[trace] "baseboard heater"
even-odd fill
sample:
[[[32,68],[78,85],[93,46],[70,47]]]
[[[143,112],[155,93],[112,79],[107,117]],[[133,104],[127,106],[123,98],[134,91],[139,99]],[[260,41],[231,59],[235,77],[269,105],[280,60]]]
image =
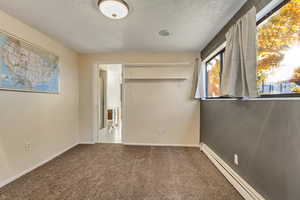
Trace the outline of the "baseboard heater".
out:
[[[241,195],[245,200],[265,200],[265,198],[261,195],[251,186],[240,176],[227,164],[212,150],[205,144],[201,142],[200,148],[202,152],[206,155],[217,168],[233,186]]]

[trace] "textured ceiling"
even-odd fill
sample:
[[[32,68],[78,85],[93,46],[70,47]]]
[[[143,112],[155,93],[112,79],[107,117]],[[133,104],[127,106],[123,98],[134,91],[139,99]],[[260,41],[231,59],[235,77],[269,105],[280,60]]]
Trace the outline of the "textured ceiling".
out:
[[[130,6],[130,13],[128,17],[124,19],[115,21],[106,18],[101,14],[97,8],[97,0],[0,0],[0,9],[60,41],[69,47],[80,53],[127,52],[141,52],[184,51],[199,51],[206,45],[247,0],[126,0]],[[172,34],[168,37],[158,36],[158,32],[163,29],[167,29]]]

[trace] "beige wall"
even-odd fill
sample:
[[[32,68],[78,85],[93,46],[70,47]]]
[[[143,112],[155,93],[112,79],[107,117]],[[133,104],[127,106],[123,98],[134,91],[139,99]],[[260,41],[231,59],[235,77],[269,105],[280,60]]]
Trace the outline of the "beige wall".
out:
[[[42,47],[49,51],[54,53],[59,56],[60,60],[59,64],[61,80],[60,95],[50,94],[30,93],[7,91],[0,91],[0,184],[45,160],[49,159],[56,154],[79,142],[78,127],[78,55],[47,36],[35,30],[3,12],[0,10],[0,29],[1,29]],[[25,143],[32,143],[32,148],[31,152],[25,152]]]
[[[186,146],[199,144],[199,101],[192,99],[193,87],[193,79],[194,65],[185,65],[167,66],[155,65],[157,66],[131,67],[125,67],[125,77],[130,77],[130,79],[126,79],[125,89],[123,141],[124,143],[139,144],[172,145],[184,145]]]
[[[162,137],[153,135],[154,139],[151,136],[147,143],[157,143],[158,141],[157,137],[163,139],[163,143],[190,144],[198,144],[199,142],[200,110],[198,101],[191,100],[192,80],[193,68],[196,56],[199,56],[195,53],[143,53],[135,54],[131,54],[98,54],[80,55],[80,99],[79,103],[80,115],[80,137],[82,142],[93,142],[94,123],[93,125],[94,120],[93,109],[97,109],[97,103],[92,99],[96,98],[93,86],[95,82],[93,73],[95,73],[93,69],[97,63],[120,63],[124,64],[129,63],[174,63],[179,62],[181,63],[186,62],[191,63],[191,66],[185,66],[189,68],[188,75],[188,79],[180,89],[178,88],[174,89],[173,84],[166,87],[166,90],[170,89],[173,93],[175,89],[180,100],[175,100],[172,109],[169,114],[172,112],[177,115],[178,114],[177,118],[172,118],[172,124],[181,123],[183,128],[174,133],[176,135],[167,135]],[[126,142],[131,143],[140,142],[142,141],[140,136],[135,134],[136,132],[128,130],[126,132]],[[164,125],[159,126],[160,131],[163,129],[171,130],[169,122],[166,128],[160,128]],[[164,101],[170,101],[174,96],[170,97],[164,96]],[[179,109],[183,114],[177,113]],[[152,116],[157,115],[153,111]],[[177,139],[171,140],[172,137]]]

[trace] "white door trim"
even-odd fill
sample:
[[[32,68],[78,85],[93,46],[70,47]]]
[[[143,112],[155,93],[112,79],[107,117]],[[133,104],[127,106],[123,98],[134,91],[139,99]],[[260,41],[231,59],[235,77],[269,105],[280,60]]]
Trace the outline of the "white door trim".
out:
[[[100,104],[99,106],[100,96],[100,86],[99,88],[100,79],[99,74],[100,70],[99,65],[104,64],[118,64],[122,65],[122,74],[124,71],[124,64],[121,64],[124,62],[97,62],[93,65],[92,76],[92,114],[91,112],[92,118],[92,142],[90,143],[94,144],[98,142],[99,140],[98,136],[99,134],[100,127],[99,110]],[[122,83],[126,83],[124,82],[124,78],[122,75],[123,81],[122,79]],[[122,92],[124,95],[124,87],[122,87],[123,91]],[[121,107],[121,112],[123,112],[122,108]],[[123,102],[121,102],[121,105],[123,105]],[[123,116],[123,113],[120,114]],[[124,99],[121,100],[124,101]],[[124,118],[120,119],[123,120],[123,119]],[[122,133],[122,137],[123,137],[123,135]],[[123,126],[122,127],[123,130]]]

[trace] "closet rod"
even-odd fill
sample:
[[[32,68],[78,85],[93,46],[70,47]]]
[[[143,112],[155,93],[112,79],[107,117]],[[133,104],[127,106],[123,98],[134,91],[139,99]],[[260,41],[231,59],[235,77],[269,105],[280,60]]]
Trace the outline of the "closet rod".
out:
[[[138,67],[147,66],[154,66],[158,65],[163,66],[161,65],[165,66],[169,66],[184,65],[190,65],[193,63],[189,62],[183,62],[169,63],[164,62],[160,63],[125,63],[124,65],[128,67],[129,66],[130,68],[131,66],[134,67],[140,66]]]

